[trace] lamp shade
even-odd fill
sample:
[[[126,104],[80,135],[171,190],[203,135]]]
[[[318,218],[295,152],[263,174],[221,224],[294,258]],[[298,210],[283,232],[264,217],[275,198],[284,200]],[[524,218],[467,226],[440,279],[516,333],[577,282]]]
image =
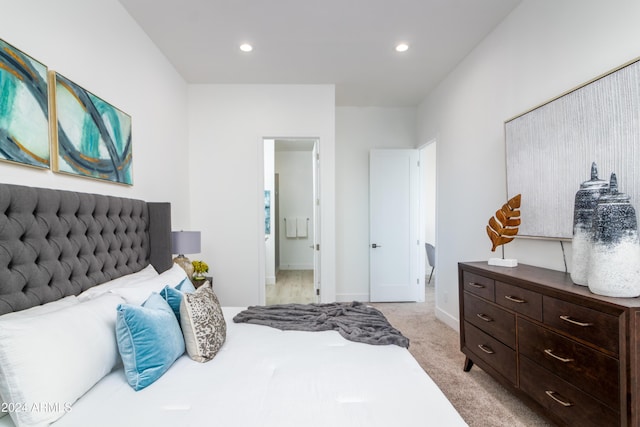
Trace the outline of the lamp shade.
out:
[[[172,254],[193,254],[200,253],[201,249],[201,235],[199,231],[173,231],[171,235],[172,237]]]

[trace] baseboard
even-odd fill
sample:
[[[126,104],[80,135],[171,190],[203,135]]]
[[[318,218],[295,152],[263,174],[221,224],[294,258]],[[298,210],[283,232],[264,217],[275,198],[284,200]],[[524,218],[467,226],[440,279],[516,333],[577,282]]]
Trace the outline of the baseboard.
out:
[[[451,316],[451,315],[437,307],[435,309],[435,314],[436,318],[444,323],[459,333],[459,326],[460,328],[459,320]]]
[[[268,285],[272,285],[276,284],[276,277],[274,276],[269,276],[265,277],[265,284]]]
[[[351,302],[355,301],[368,302],[369,300],[369,294],[336,294],[336,302]]]

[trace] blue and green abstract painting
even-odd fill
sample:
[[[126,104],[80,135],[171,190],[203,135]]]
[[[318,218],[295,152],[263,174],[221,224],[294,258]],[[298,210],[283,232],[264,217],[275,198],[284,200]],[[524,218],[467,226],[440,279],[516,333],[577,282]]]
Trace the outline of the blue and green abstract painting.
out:
[[[269,190],[264,190],[265,215],[265,234],[267,235],[271,234],[271,195]]]
[[[57,125],[57,157],[53,167],[57,171],[132,185],[132,156],[131,117],[59,74],[55,72],[55,90]]]
[[[0,39],[0,159],[49,169],[50,161],[50,150],[49,140],[47,67]]]

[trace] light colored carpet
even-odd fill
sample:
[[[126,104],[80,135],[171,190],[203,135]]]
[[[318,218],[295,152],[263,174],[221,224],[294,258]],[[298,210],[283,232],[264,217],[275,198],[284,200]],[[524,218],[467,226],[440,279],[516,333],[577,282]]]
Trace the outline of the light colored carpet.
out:
[[[393,326],[411,340],[409,350],[423,368],[436,383],[471,427],[483,427],[554,426],[549,421],[539,416],[477,366],[473,367],[470,372],[463,372],[464,356],[460,351],[459,334],[436,318],[434,312],[434,286],[427,286],[427,295],[425,303],[375,303],[371,304],[383,312]]]

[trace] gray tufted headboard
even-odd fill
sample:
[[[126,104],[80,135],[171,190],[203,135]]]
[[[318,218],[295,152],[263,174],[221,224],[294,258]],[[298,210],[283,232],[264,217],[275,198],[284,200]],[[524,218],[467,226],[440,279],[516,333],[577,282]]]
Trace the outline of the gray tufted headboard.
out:
[[[151,263],[159,273],[171,267],[170,232],[170,203],[149,203],[139,200],[76,192],[0,184],[0,314],[17,311],[79,293],[93,286],[142,269]]]

